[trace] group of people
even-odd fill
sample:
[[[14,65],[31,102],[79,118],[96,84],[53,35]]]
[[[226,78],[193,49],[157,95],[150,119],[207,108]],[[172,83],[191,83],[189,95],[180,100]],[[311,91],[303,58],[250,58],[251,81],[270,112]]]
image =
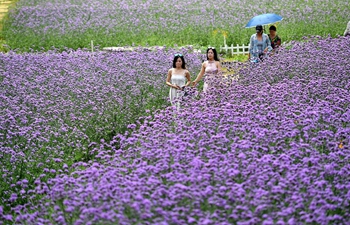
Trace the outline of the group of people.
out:
[[[184,57],[182,54],[174,54],[173,64],[172,68],[168,70],[167,78],[166,83],[170,88],[169,96],[172,103],[174,103],[174,100],[182,97],[185,93],[185,88],[192,84],[192,87],[196,86],[200,80],[204,77],[204,81],[203,92],[207,92],[207,91],[210,86],[210,82],[209,81],[222,73],[221,66],[216,49],[213,47],[208,47],[206,53],[207,59],[202,64],[201,69],[196,79],[192,83],[189,72],[186,68],[186,65]]]
[[[251,36],[250,41],[249,59],[254,60],[263,60],[267,58],[269,53],[276,53],[281,44],[281,38],[277,35],[277,31],[276,26],[272,25],[269,29],[269,34],[264,34],[262,25],[257,25],[256,28],[256,33]]]
[[[174,104],[176,99],[180,99],[184,96],[186,87],[190,86],[195,87],[204,76],[203,92],[206,93],[208,89],[212,86],[213,82],[210,82],[222,74],[222,70],[221,65],[216,49],[213,47],[208,47],[206,53],[206,60],[202,64],[201,69],[195,80],[192,83],[189,72],[186,68],[185,60],[183,55],[178,53],[174,55],[173,63],[172,68],[168,70],[166,81],[166,85],[170,86],[169,96],[171,103]],[[250,41],[250,45],[249,58],[257,58],[263,61],[267,56],[268,52],[275,51],[275,53],[281,44],[281,38],[277,35],[276,30],[276,26],[272,25],[269,29],[270,33],[268,35],[263,33],[263,29],[262,25],[256,25],[256,33],[251,36]]]

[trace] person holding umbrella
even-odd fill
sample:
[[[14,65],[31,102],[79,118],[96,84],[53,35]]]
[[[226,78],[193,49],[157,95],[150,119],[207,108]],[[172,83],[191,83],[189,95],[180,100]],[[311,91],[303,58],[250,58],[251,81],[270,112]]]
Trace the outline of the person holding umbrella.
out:
[[[263,61],[266,57],[267,59],[267,53],[271,51],[272,49],[270,40],[268,36],[268,35],[263,33],[263,29],[262,25],[257,25],[256,28],[256,33],[251,36],[250,40],[249,59],[259,59]]]

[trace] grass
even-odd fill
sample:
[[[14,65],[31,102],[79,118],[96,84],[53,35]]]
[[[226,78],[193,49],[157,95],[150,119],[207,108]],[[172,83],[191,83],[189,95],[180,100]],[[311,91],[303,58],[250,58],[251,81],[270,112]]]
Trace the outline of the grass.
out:
[[[23,51],[40,50],[49,50],[54,47],[60,49],[70,48],[74,49],[85,48],[90,48],[90,43],[92,39],[95,45],[100,47],[121,46],[165,46],[169,47],[189,45],[210,46],[218,47],[223,45],[225,35],[227,44],[248,44],[250,36],[255,32],[254,28],[243,28],[253,15],[264,13],[259,11],[253,12],[245,9],[253,3],[242,1],[236,8],[242,10],[241,15],[233,9],[233,13],[227,9],[228,6],[222,3],[214,9],[203,8],[209,16],[213,17],[218,24],[203,22],[206,18],[199,3],[193,3],[182,17],[188,19],[188,24],[183,18],[178,22],[174,20],[167,20],[168,17],[176,17],[176,15],[169,15],[159,10],[168,5],[160,5],[154,8],[138,6],[138,11],[134,13],[135,18],[126,13],[118,15],[112,12],[103,16],[109,6],[107,1],[97,7],[92,11],[83,8],[82,2],[76,1],[67,4],[67,12],[61,12],[62,8],[59,1],[51,4],[57,7],[56,12],[63,15],[56,19],[50,14],[53,9],[44,9],[44,4],[50,0],[34,3],[30,1],[18,1],[18,6],[3,22],[3,30],[0,35],[5,40],[10,49]],[[315,35],[335,37],[342,34],[347,24],[349,10],[343,7],[345,3],[341,1],[336,1],[331,4],[327,1],[323,2],[288,1],[280,5],[272,5],[266,2],[266,11],[274,11],[284,16],[282,22],[277,23],[277,30],[283,42],[288,42],[293,40],[300,41],[306,36]],[[67,22],[66,17],[71,17],[72,21],[81,23],[81,27]],[[42,13],[47,13],[47,20],[53,22],[47,22],[37,15]],[[118,5],[112,10],[124,10],[122,5]],[[28,7],[32,13],[21,10],[21,7]],[[36,21],[35,25],[23,21]],[[285,10],[286,5],[291,5],[290,10]],[[37,9],[33,9],[32,4],[37,5]],[[134,20],[139,20],[138,24],[134,24]],[[121,21],[122,25],[120,25],[114,21]],[[81,10],[77,13],[77,6]],[[235,19],[234,25],[231,20]]]

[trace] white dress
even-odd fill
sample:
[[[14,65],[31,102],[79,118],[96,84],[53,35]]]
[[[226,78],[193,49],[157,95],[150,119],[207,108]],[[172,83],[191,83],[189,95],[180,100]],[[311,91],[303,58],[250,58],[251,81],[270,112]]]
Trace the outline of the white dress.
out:
[[[187,79],[185,75],[186,70],[182,70],[184,71],[180,74],[179,73],[177,74],[175,73],[175,69],[172,69],[171,83],[174,85],[177,85],[181,87],[185,86]],[[183,97],[184,93],[185,92],[171,87],[169,93],[170,100],[173,105],[177,99],[181,99]]]

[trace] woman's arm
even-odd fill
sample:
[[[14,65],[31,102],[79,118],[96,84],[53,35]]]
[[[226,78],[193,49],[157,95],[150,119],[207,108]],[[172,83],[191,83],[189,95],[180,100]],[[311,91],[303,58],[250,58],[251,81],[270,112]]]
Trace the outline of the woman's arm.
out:
[[[220,75],[224,74],[223,73],[220,61],[217,61],[218,74]]]
[[[349,21],[346,28],[344,32],[344,36],[347,36],[345,35],[350,34],[350,21]]]
[[[205,62],[203,63],[202,64],[201,70],[197,76],[197,77],[193,82],[193,86],[195,86],[202,78],[204,74],[205,70]]]
[[[191,80],[189,71],[187,70],[186,69],[185,75],[187,79],[187,84],[186,82],[185,86],[189,86],[191,84]]]
[[[281,39],[277,34],[277,43],[276,41],[275,45],[277,48],[280,47],[281,43]]]
[[[252,35],[250,39],[250,43],[249,52],[250,55],[253,55],[253,50],[254,46],[253,45],[254,43],[253,38],[254,40],[254,35]]]
[[[271,51],[272,50],[270,38],[269,39],[268,35],[265,34],[264,36],[266,40],[265,43],[266,41],[266,48],[264,50],[265,54],[267,51]]]

